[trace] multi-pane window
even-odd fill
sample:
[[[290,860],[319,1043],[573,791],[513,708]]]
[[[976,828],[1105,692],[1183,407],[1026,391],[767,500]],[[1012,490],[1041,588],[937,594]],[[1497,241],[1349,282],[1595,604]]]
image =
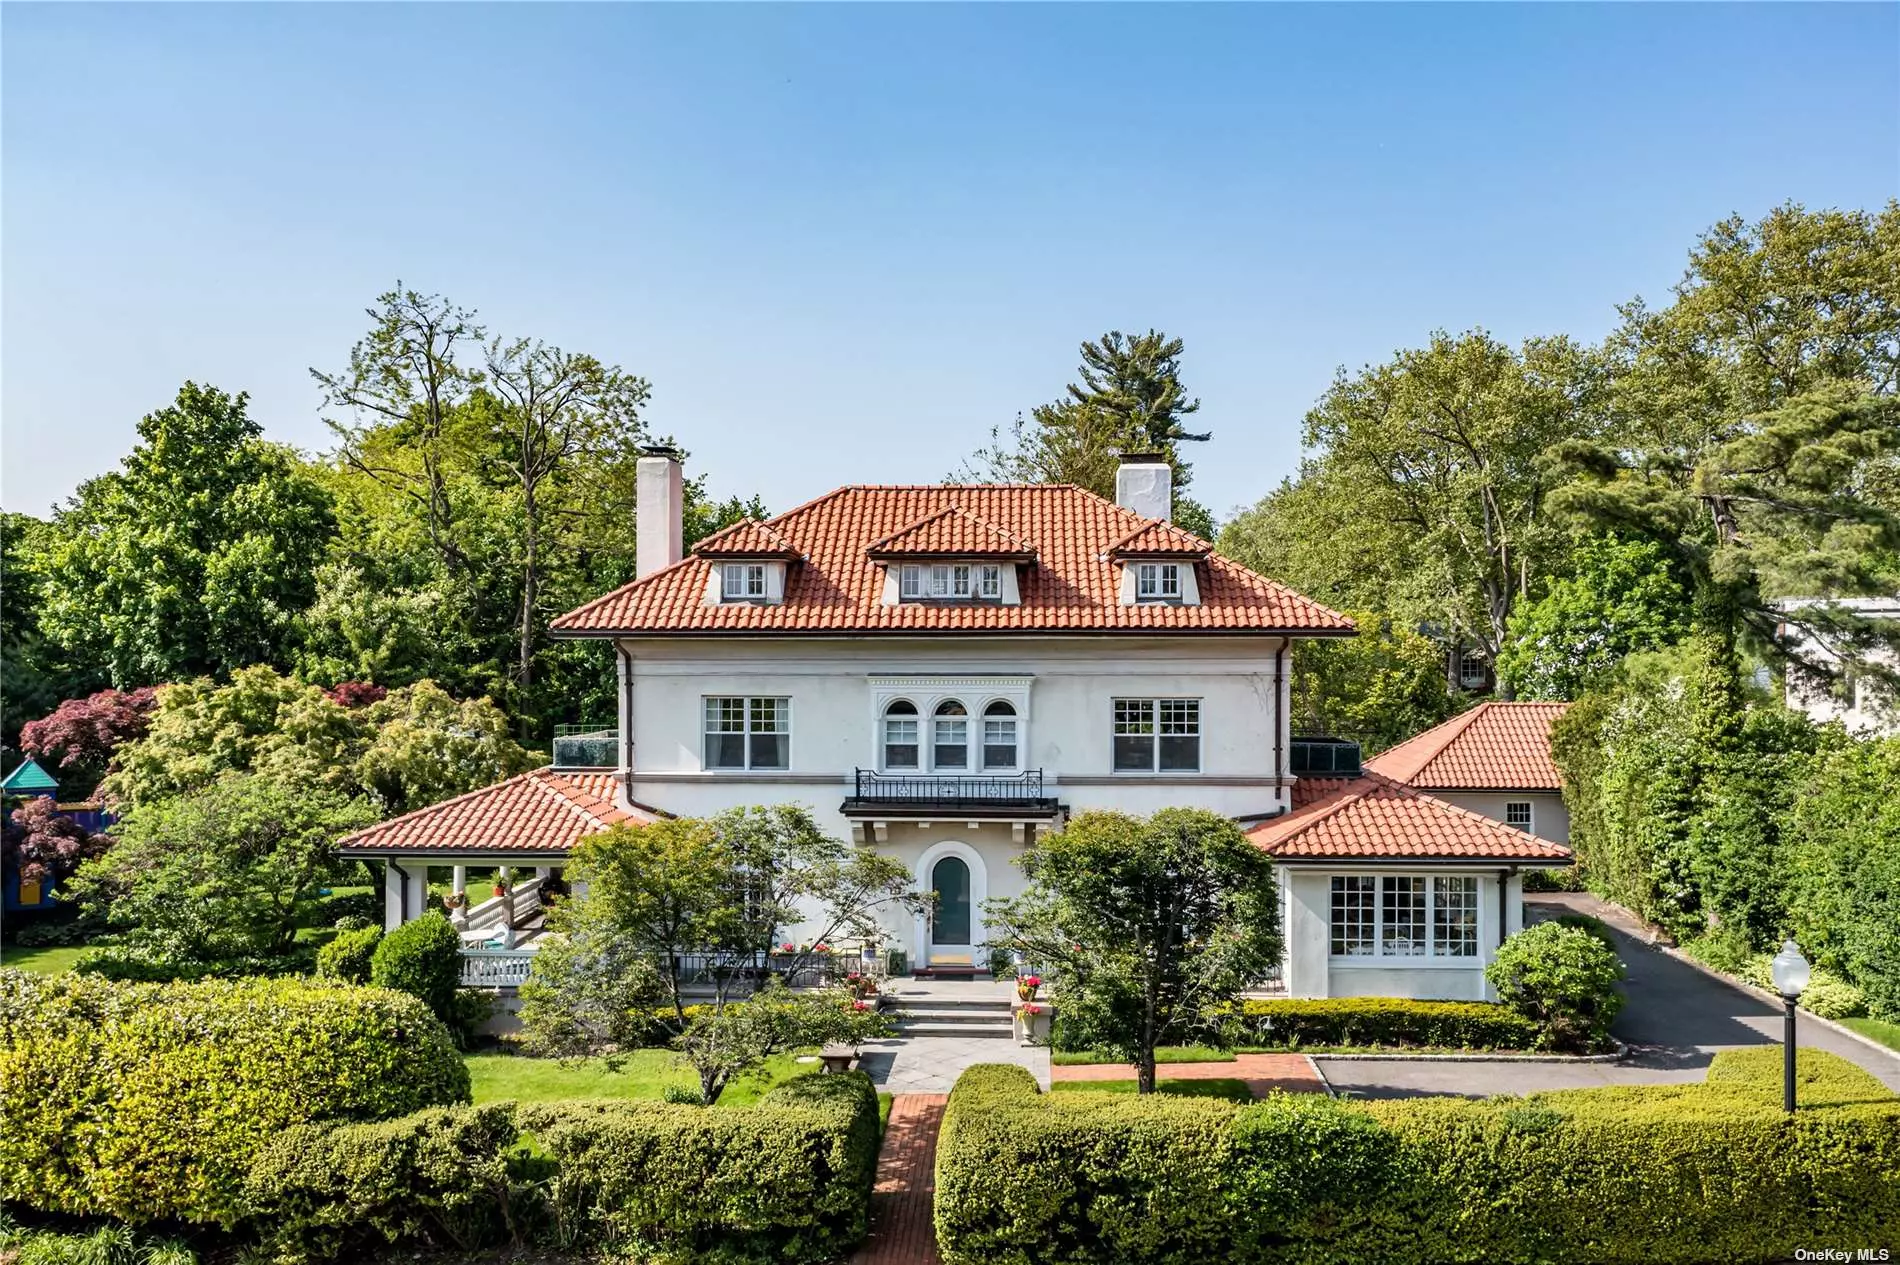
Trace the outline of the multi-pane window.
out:
[[[1505,821],[1507,825],[1529,832],[1533,824],[1532,803],[1527,801],[1510,801],[1505,804]]]
[[[1334,876],[1331,880],[1331,954],[1339,956],[1368,956],[1374,954],[1376,917],[1376,878],[1369,876]]]
[[[766,598],[765,566],[761,564],[742,564],[730,563],[723,566],[723,598],[727,600],[757,600]]]
[[[708,697],[705,701],[704,767],[729,770],[780,770],[789,769],[790,699],[781,697]]]
[[[1169,601],[1181,599],[1180,566],[1175,563],[1143,563],[1137,565],[1137,599]]]
[[[954,700],[948,700],[937,705],[933,722],[933,768],[939,770],[960,770],[968,767],[969,724],[967,711],[963,704]]]
[[[895,700],[886,709],[883,724],[884,765],[886,769],[915,769],[919,767],[920,747],[920,725],[916,705],[906,700]]]
[[[991,564],[906,564],[899,569],[899,597],[908,600],[999,600],[1001,596],[1000,566]]]
[[[1476,957],[1478,949],[1478,882],[1475,876],[1434,877],[1431,951],[1434,956]]]
[[[1013,769],[1017,763],[1017,720],[1015,710],[1010,703],[1000,700],[988,704],[984,711],[983,726],[983,766],[985,770]]]
[[[1200,769],[1200,699],[1115,699],[1114,704],[1113,745],[1113,768],[1119,772],[1139,771],[1192,772]]]
[[[1472,689],[1480,689],[1485,685],[1487,678],[1487,663],[1480,653],[1465,650],[1459,657],[1459,679],[1462,687]]]
[[[1331,878],[1331,952],[1337,956],[1372,957],[1476,957],[1478,953],[1478,880],[1475,876],[1348,875]]]

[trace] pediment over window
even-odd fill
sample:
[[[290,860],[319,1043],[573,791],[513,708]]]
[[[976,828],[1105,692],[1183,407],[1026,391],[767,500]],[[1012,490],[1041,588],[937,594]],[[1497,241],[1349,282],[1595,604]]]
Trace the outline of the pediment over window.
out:
[[[788,561],[803,560],[805,555],[782,535],[758,520],[744,519],[707,537],[694,546],[693,553],[706,558],[774,558]]]

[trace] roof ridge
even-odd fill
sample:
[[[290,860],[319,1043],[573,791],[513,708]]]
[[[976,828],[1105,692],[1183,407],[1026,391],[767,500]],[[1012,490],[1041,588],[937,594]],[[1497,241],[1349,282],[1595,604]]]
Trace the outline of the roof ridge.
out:
[[[1384,776],[1406,783],[1421,775],[1490,705],[1489,699],[1415,735],[1367,761],[1367,767],[1374,768]],[[1419,760],[1415,767],[1408,767],[1408,761],[1414,757],[1408,749],[1429,752]],[[1381,761],[1387,762],[1388,768],[1376,768]]]
[[[339,839],[338,845],[378,834],[396,823],[430,815],[454,805],[492,791],[498,787],[534,778],[536,774],[553,769],[551,764],[532,769],[427,805],[422,806],[372,824]]]

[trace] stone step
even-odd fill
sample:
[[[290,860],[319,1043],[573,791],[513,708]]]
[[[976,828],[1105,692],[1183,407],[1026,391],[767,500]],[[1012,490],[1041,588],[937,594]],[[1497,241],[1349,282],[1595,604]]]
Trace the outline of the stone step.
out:
[[[990,1039],[1009,1040],[1013,1038],[1011,1025],[976,1025],[927,1023],[899,1025],[898,1032],[899,1037],[936,1036],[972,1039]]]
[[[1006,1015],[1010,1012],[1010,1002],[1005,999],[972,999],[948,998],[933,994],[909,995],[891,993],[885,995],[891,1003],[907,1011],[934,1011],[964,1013],[1000,1013]]]
[[[994,1011],[946,1010],[935,1007],[905,1007],[898,1023],[926,1023],[974,1026],[1007,1025],[1011,1022],[1011,1013],[1006,1009]]]

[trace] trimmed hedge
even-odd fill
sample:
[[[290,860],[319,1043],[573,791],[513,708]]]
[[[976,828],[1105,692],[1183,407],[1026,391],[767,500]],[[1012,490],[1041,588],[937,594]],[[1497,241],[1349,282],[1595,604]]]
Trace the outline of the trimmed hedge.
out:
[[[318,950],[316,958],[317,975],[360,984],[370,982],[373,956],[383,937],[383,930],[378,925],[340,931]]]
[[[868,1076],[853,1074],[803,1076],[774,1088],[754,1107],[721,1109],[635,1101],[570,1102],[431,1110],[379,1124],[291,1130],[257,1157],[246,1189],[256,1223],[271,1236],[281,1258],[360,1258],[379,1245],[411,1240],[464,1250],[500,1241],[538,1238],[564,1248],[597,1242],[672,1261],[817,1262],[843,1258],[865,1235],[879,1136],[877,1096]],[[530,1159],[517,1145],[521,1129],[532,1132],[537,1154]]]
[[[1570,1091],[1475,1101],[1447,1097],[1344,1105],[1314,1096],[1278,1095],[1248,1108],[1212,1101],[1077,1094],[1042,1096],[1019,1069],[971,1068],[952,1094],[938,1150],[936,1223],[946,1265],[1039,1261],[1135,1260],[1200,1265],[1278,1260],[1353,1265],[1441,1262],[1772,1261],[1821,1242],[1900,1248],[1900,1100],[1860,1069],[1821,1051],[1801,1050],[1801,1111],[1789,1119],[1780,1110],[1778,1048],[1718,1054],[1706,1084]]]
[[[49,1212],[109,1215],[134,1224],[165,1220],[231,1225],[239,1218],[241,1187],[253,1155],[282,1130],[314,1120],[374,1120],[469,1098],[469,1077],[444,1028],[414,999],[390,992],[288,979],[126,985],[86,976],[44,977],[0,969],[0,1199]]]
[[[1507,1050],[1532,1048],[1539,1036],[1538,1025],[1505,1006],[1486,1002],[1431,1001],[1381,997],[1314,999],[1262,999],[1245,1001],[1224,1028],[1226,1044],[1248,1046],[1377,1046]]]
[[[460,937],[448,918],[438,913],[430,913],[387,932],[376,945],[371,956],[370,982],[378,987],[406,992],[420,999],[443,1023],[455,1023],[455,1000],[460,980]]]
[[[822,1262],[843,1256],[866,1234],[879,1139],[878,1097],[868,1075],[854,1074],[801,1076],[772,1089],[755,1108],[724,1109],[639,1101],[524,1105],[517,1118],[560,1169],[554,1213],[557,1223],[580,1224],[600,1238],[671,1258],[769,1262]]]

